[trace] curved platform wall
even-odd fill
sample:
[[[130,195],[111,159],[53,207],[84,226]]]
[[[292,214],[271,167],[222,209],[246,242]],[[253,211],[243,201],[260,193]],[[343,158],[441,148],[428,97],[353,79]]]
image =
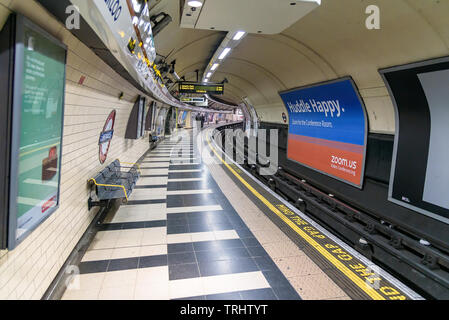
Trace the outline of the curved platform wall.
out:
[[[221,81],[225,76],[229,81],[225,90],[229,99],[248,97],[256,109],[261,120],[267,122],[283,123],[282,113],[286,111],[277,91],[279,91],[346,76],[352,76],[360,91],[366,105],[369,118],[370,132],[391,134],[395,133],[395,119],[393,105],[377,69],[438,57],[449,55],[449,31],[447,24],[448,1],[394,0],[357,1],[353,0],[323,0],[321,6],[288,29],[277,35],[261,35],[249,34],[240,44],[224,61],[212,78],[212,81]],[[380,30],[368,30],[364,24],[368,16],[365,12],[367,6],[373,4],[378,5],[380,9]]]
[[[103,168],[98,159],[98,143],[99,135],[109,114],[115,108],[117,112],[115,133],[105,165],[118,158],[123,161],[135,162],[148,149],[148,137],[135,141],[124,139],[127,121],[135,100],[140,93],[117,74],[77,39],[33,0],[0,0],[0,29],[12,11],[21,13],[62,41],[68,46],[66,92],[61,182],[60,208],[13,251],[0,251],[0,299],[40,299],[66,259],[96,214],[96,208],[89,212],[87,208],[88,190],[86,180],[93,176]],[[83,74],[86,78],[83,85],[77,84]],[[120,92],[124,92],[123,100],[118,99]]]
[[[261,128],[280,129],[279,153],[281,164],[319,187],[360,208],[401,226],[410,232],[442,245],[447,249],[447,242],[441,241],[449,232],[449,226],[440,222],[394,204],[387,200],[395,130],[395,111],[387,89],[378,71],[380,69],[449,55],[449,30],[447,26],[447,13],[449,9],[449,1],[389,0],[358,1],[354,0],[323,0],[321,6],[279,35],[248,34],[236,49],[231,52],[210,80],[219,83],[225,76],[229,81],[225,89],[225,98],[233,100],[246,98],[255,108],[261,121]],[[365,187],[361,191],[329,177],[287,160],[286,155],[288,125],[282,120],[282,112],[288,113],[279,95],[280,91],[337,78],[351,76],[354,80],[366,105],[369,123]],[[369,15],[364,12],[369,5],[377,5],[380,10],[380,30],[368,30],[365,23]]]

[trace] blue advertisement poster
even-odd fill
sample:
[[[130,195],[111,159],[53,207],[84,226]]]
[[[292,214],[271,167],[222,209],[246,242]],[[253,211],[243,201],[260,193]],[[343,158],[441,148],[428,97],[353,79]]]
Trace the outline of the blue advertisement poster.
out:
[[[288,158],[306,166],[355,186],[362,188],[365,159],[368,124],[364,105],[351,78],[344,78],[333,81],[287,91],[280,94],[289,114]]]

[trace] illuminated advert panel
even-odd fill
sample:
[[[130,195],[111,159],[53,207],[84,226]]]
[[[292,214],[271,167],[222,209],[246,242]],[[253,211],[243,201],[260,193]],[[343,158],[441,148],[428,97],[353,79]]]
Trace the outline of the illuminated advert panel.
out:
[[[448,163],[449,153],[449,85],[449,57],[442,58],[379,70],[388,88],[396,110],[396,130],[389,189],[389,200],[395,203],[445,223],[449,225],[449,167]]]
[[[287,153],[288,159],[359,188],[363,187],[366,147],[368,126],[365,108],[354,83],[351,78],[341,78],[333,81],[290,90],[279,93],[289,114],[289,131]]]
[[[66,50],[65,45],[19,14],[16,19],[16,40],[15,47],[13,95],[12,104],[12,126],[10,184],[8,248],[12,249],[27,236],[59,207],[61,157],[62,153],[62,136],[64,113],[64,105]]]

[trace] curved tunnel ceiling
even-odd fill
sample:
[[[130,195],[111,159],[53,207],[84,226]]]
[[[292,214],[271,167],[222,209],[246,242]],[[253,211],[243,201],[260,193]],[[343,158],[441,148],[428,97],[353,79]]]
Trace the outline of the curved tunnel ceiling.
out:
[[[226,77],[230,83],[225,85],[225,94],[223,98],[238,105],[245,96],[255,107],[262,121],[283,123],[282,114],[285,110],[278,91],[350,75],[357,85],[366,105],[369,118],[371,132],[393,133],[395,128],[394,109],[387,90],[378,72],[381,68],[449,55],[449,30],[447,26],[447,12],[449,12],[449,1],[392,0],[374,0],[368,3],[356,0],[322,0],[322,5],[287,29],[277,35],[248,34],[237,47],[227,57],[210,80],[220,82]],[[179,27],[180,5],[179,0],[162,0],[154,8],[155,13],[164,11],[173,16],[173,22],[156,37],[157,52],[165,56],[172,52],[168,60],[177,59],[176,71],[190,80],[195,80],[197,68],[202,72],[226,33],[210,30],[184,29]],[[379,6],[381,14],[381,30],[368,30],[364,24],[368,16],[364,11],[370,3]]]

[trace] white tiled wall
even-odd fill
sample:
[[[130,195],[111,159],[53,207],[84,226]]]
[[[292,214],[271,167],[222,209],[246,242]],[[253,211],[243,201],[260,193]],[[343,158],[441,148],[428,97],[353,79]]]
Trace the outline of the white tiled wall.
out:
[[[140,92],[123,79],[69,32],[37,3],[33,0],[0,0],[0,30],[11,11],[19,12],[24,15],[64,42],[68,47],[66,93],[61,181],[60,208],[12,252],[0,251],[0,299],[40,299],[66,259],[94,217],[96,210],[88,212],[87,205],[88,194],[87,179],[102,169],[98,159],[98,143],[99,135],[109,114],[113,109],[117,110],[115,133],[105,166],[116,158],[128,162],[135,162],[148,148],[147,138],[136,141],[125,140],[124,136],[129,115],[135,100]],[[87,76],[83,86],[77,84],[82,75]],[[124,92],[124,97],[121,101],[118,99],[120,92]]]

